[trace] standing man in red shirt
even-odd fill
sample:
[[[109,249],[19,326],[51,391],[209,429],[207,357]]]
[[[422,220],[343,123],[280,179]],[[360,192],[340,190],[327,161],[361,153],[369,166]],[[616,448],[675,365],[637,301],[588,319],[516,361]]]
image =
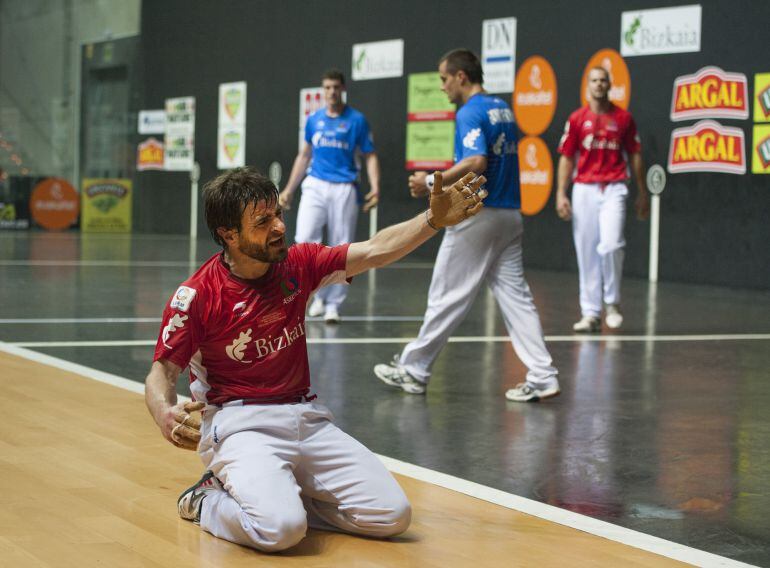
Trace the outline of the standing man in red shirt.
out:
[[[573,234],[579,271],[581,319],[573,325],[573,331],[583,333],[600,332],[602,305],[605,305],[605,322],[610,329],[617,329],[622,325],[623,317],[620,309],[622,269],[625,243],[623,232],[626,212],[628,169],[630,163],[638,189],[635,205],[638,218],[645,219],[649,212],[649,199],[644,179],[640,140],[632,115],[609,101],[610,73],[602,67],[594,67],[588,72],[589,104],[573,112],[568,119],[558,150],[561,155],[559,163],[556,208],[560,218],[573,221]],[[576,154],[578,155],[571,202],[566,193],[574,170]]]
[[[418,247],[444,227],[454,225],[478,213],[485,192],[479,190],[486,178],[470,174],[444,192],[438,171],[428,210],[408,221],[382,230],[367,241],[330,247],[310,242],[287,247],[278,190],[269,180],[251,168],[237,168],[215,178],[203,189],[207,226],[224,251],[212,257],[177,289],[165,309],[151,369],[146,379],[145,401],[164,438],[179,447],[198,451],[207,471],[201,479],[178,498],[178,514],[218,537],[263,551],[279,551],[295,545],[304,537],[307,527],[344,531],[374,537],[389,537],[405,531],[410,521],[411,507],[399,485],[373,453],[334,425],[330,411],[311,394],[305,330],[305,307],[319,288],[329,284],[343,284],[364,271],[394,262]],[[183,369],[189,366],[193,403],[177,403],[176,383]],[[194,410],[204,410],[199,432],[195,425]]]

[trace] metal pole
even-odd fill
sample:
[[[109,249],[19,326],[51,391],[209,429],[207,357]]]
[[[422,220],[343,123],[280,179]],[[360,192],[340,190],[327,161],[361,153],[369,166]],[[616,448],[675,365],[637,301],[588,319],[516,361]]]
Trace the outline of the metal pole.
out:
[[[649,281],[652,283],[657,283],[658,279],[659,243],[660,215],[660,196],[654,193],[651,197],[650,237],[649,266]]]
[[[190,189],[190,228],[189,261],[192,271],[196,262],[197,252],[197,238],[198,198],[198,183],[200,176],[200,167],[198,163],[194,162],[193,167],[190,171],[190,180],[191,184]]]

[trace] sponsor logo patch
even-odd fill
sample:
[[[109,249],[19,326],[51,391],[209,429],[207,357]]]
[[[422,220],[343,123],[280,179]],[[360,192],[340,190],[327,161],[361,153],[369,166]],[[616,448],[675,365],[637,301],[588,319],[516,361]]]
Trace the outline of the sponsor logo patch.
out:
[[[197,292],[195,289],[184,286],[180,286],[172,299],[170,305],[171,309],[177,309],[183,312],[187,312]]]

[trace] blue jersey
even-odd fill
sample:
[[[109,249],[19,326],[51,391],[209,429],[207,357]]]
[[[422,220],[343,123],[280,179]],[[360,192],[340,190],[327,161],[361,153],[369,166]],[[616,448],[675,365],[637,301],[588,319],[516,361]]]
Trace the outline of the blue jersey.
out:
[[[358,168],[355,157],[356,147],[364,153],[371,153],[375,150],[368,123],[362,113],[346,105],[340,116],[331,117],[326,114],[326,109],[320,109],[308,118],[305,128],[305,140],[312,148],[312,162],[307,174],[325,181],[337,183],[355,183],[358,177]]]
[[[520,209],[519,165],[517,152],[518,134],[512,111],[501,98],[482,93],[471,97],[457,113],[456,118],[455,151],[455,163],[473,155],[485,155],[487,159],[487,168],[483,175],[488,179],[485,186],[490,195],[483,201],[487,207]]]

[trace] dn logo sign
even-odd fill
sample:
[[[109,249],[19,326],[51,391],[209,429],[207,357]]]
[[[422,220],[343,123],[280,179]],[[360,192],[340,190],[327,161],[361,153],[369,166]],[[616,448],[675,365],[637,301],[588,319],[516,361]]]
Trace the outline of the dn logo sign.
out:
[[[515,48],[516,42],[516,18],[500,18],[502,19],[484,20],[482,31],[482,62],[485,79],[484,87],[491,93],[509,93],[513,91],[514,81]]]
[[[506,50],[510,51],[514,44],[515,39],[514,35],[515,18],[491,20],[485,21],[483,31],[484,50]],[[514,26],[509,25],[512,20],[514,22]]]

